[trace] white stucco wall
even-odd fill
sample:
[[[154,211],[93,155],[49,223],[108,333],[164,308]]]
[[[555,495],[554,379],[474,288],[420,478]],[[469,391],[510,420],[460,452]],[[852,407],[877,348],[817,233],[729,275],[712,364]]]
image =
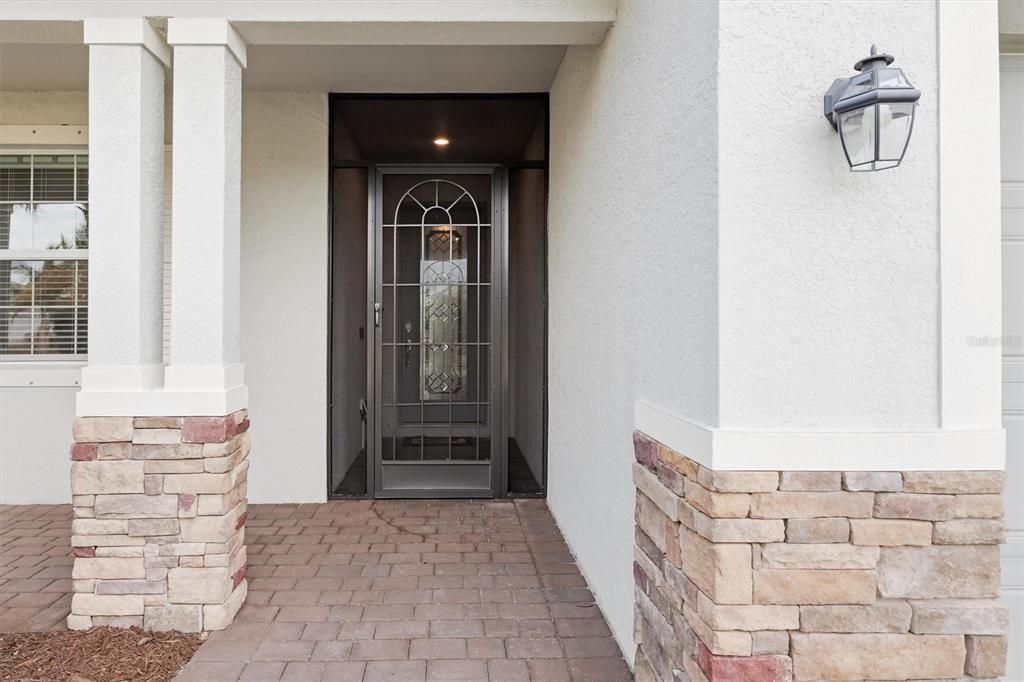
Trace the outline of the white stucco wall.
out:
[[[732,462],[756,468],[834,468],[838,457],[855,469],[857,448],[892,465],[908,452],[927,462],[929,444],[942,445],[942,467],[955,468],[972,465],[941,429],[943,333],[959,340],[983,330],[945,330],[940,286],[968,286],[990,307],[998,292],[979,283],[945,280],[938,236],[963,224],[942,224],[939,197],[938,15],[936,3],[732,3],[622,3],[616,24],[600,48],[570,48],[553,87],[550,203],[551,395],[549,492],[552,509],[627,655],[631,655],[630,619],[633,587],[628,573],[633,494],[629,473],[632,399],[654,406],[669,435],[677,425],[683,452],[698,451],[715,436],[754,434],[743,453],[729,452]],[[851,174],[842,155],[839,140],[822,116],[822,94],[835,78],[847,75],[874,42],[891,54],[923,94],[907,159],[896,172]],[[789,458],[771,449],[773,433],[808,435],[817,450]],[[985,467],[999,463],[999,432],[984,431]],[[978,398],[977,408],[996,415],[997,401]],[[601,507],[576,505],[579,499],[602,499]],[[814,40],[792,41],[812,25]],[[901,435],[918,433],[926,437],[904,444]],[[960,157],[952,153],[942,161],[954,167]]]
[[[319,93],[245,93],[243,97],[241,250],[242,354],[250,396],[253,444],[248,493],[251,502],[320,501],[326,499],[328,185],[327,170],[327,97]]]
[[[327,96],[316,93],[245,93],[243,103],[241,293],[242,358],[250,391],[253,440],[249,493],[252,502],[313,501],[326,499],[327,160]],[[37,374],[35,386],[8,386],[30,380],[25,373],[0,372],[0,504],[69,502],[68,465],[76,386],[45,386],[50,375]],[[0,92],[0,124],[87,124],[87,95],[81,92]],[[64,371],[59,379],[73,382]]]
[[[549,504],[626,656],[633,658],[633,598],[632,559],[634,494],[630,475],[634,401],[640,397],[711,424],[717,420],[716,253],[716,145],[715,79],[717,5],[713,3],[621,3],[617,20],[601,47],[570,47],[552,88],[549,211]]]
[[[70,467],[71,427],[75,412],[76,386],[49,387],[43,386],[14,387],[3,384],[5,371],[0,370],[0,504],[37,504],[70,502]]]
[[[939,311],[936,6],[927,2],[885,2],[874,6],[854,1],[822,3],[725,3],[720,6],[719,82],[721,389],[720,427],[777,429],[896,429],[935,428],[938,424],[938,349]],[[821,95],[834,78],[853,74],[853,63],[867,54],[872,43],[892,54],[922,95],[905,163],[896,171],[851,174],[842,155],[839,138],[822,116]],[[813,40],[780,39],[803,33],[813,25]]]

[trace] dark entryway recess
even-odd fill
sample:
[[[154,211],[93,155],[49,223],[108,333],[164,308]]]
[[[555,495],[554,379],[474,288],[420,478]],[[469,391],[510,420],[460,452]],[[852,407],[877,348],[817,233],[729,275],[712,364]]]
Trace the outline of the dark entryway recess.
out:
[[[546,217],[548,136],[548,97],[543,93],[506,95],[332,95],[330,99],[330,162],[331,184],[328,496],[332,497],[543,496],[547,485],[547,320]],[[466,189],[476,208],[467,214],[466,198],[445,215],[431,208],[431,198],[446,208]],[[451,141],[444,147],[433,142],[438,136]]]

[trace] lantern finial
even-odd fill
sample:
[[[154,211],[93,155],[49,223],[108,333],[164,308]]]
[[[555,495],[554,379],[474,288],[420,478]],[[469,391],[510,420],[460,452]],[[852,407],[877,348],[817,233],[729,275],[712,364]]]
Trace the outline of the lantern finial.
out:
[[[854,67],[858,71],[872,70],[887,65],[892,64],[894,60],[894,56],[884,53],[878,54],[878,49],[876,44],[872,44],[870,50],[870,55],[857,62]]]

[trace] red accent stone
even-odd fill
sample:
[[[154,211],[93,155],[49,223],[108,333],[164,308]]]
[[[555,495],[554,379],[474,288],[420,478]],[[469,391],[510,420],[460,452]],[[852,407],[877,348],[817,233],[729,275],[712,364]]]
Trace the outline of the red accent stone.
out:
[[[185,417],[182,421],[182,441],[189,443],[216,443],[225,442],[233,436],[237,425],[232,415],[217,417]]]
[[[97,459],[98,443],[75,443],[71,449],[71,459],[74,461],[89,461]]]
[[[190,510],[195,500],[195,495],[189,494],[178,494],[178,508],[185,511]]]
[[[238,586],[245,577],[246,573],[246,569],[244,566],[234,573],[232,577],[233,584],[233,588]]]
[[[239,517],[236,522],[235,529],[237,530],[241,528],[245,525],[248,515],[248,511],[244,511]]]
[[[765,655],[744,657],[712,655],[703,642],[698,641],[697,663],[710,682],[791,682],[793,678],[792,661],[789,656],[777,655]]]
[[[682,497],[684,488],[684,475],[673,467],[659,460],[656,464],[656,472],[659,479],[663,484],[678,495]]]
[[[94,558],[96,553],[96,546],[90,546],[86,547],[72,547],[72,553],[74,557],[85,558]]]
[[[213,417],[183,417],[182,422],[182,441],[192,443],[217,443],[226,442],[236,435],[248,430],[249,422],[247,410],[240,410],[229,415]]]
[[[633,431],[634,454],[637,461],[653,472],[657,472],[657,461],[658,463],[657,451],[658,443],[639,431]]]
[[[633,564],[633,574],[635,583],[645,594],[649,594],[649,590],[650,578],[639,564],[638,562],[634,561]]]

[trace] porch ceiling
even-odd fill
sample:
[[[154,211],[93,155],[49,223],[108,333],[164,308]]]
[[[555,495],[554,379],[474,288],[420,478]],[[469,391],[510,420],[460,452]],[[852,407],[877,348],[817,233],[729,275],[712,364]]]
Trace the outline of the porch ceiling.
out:
[[[243,88],[251,90],[291,90],[388,93],[527,92],[547,91],[558,69],[566,47],[555,45],[530,46],[516,45],[400,45],[269,46],[258,45],[248,48],[249,66],[243,76]]]
[[[323,3],[322,21],[311,21],[304,11],[310,3],[88,3],[22,3],[0,2],[0,90],[86,90],[88,79],[88,49],[82,42],[82,22],[68,17],[115,15],[120,9],[168,5],[164,10],[179,16],[195,15],[219,7],[229,18],[248,8],[232,23],[248,44],[249,64],[242,77],[245,90],[352,92],[508,92],[547,91],[569,44],[600,42],[613,16],[595,11],[602,3],[585,3],[572,13],[573,3],[537,3],[539,11],[509,10],[480,13],[476,3],[390,3],[399,8],[385,21],[378,3]],[[270,5],[290,9],[281,20],[250,14]],[[340,6],[351,8],[344,22],[334,16]],[[428,22],[421,9],[432,6],[434,19]],[[483,3],[501,10],[510,3]],[[167,21],[154,19],[158,31]]]
[[[491,0],[487,2],[396,0],[293,0],[289,2],[240,2],[228,0],[137,0],[131,3],[120,0],[6,0],[0,8],[1,20],[63,22],[95,18],[153,17],[204,18],[227,18],[248,44],[311,44],[328,45],[407,44],[487,45],[598,44],[616,17],[617,0],[563,0],[559,2],[523,2],[519,0]]]
[[[539,92],[548,90],[565,52],[565,47],[556,45],[536,46],[509,45],[501,46],[442,45],[438,46],[359,46],[345,45],[323,46],[276,46],[258,45],[248,47],[248,67],[243,73],[243,89],[258,91],[279,91],[445,93]],[[0,90],[86,90],[88,85],[88,48],[81,44],[0,43]]]

